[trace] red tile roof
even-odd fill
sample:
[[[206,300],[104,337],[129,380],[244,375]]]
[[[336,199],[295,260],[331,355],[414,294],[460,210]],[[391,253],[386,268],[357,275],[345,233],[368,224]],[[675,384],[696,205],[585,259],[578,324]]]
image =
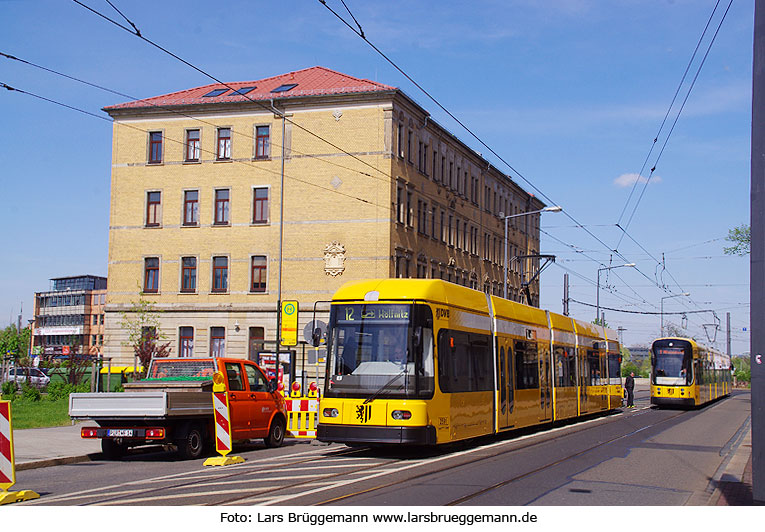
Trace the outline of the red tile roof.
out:
[[[255,81],[226,83],[230,88],[237,89],[255,86],[256,88],[245,95],[228,96],[233,92],[229,89],[221,95],[214,97],[202,97],[216,88],[227,89],[225,85],[217,83],[145,99],[105,107],[104,111],[152,107],[240,102],[251,100],[268,100],[272,98],[280,98],[385,91],[395,90],[394,87],[364,79],[352,77],[320,66],[305,69]],[[272,93],[271,91],[284,84],[298,84],[293,89],[284,92]]]

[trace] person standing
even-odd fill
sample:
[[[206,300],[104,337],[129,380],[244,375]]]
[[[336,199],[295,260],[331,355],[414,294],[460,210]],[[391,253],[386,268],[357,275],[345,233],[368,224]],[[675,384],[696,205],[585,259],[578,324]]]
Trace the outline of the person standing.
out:
[[[625,389],[627,393],[627,408],[634,408],[634,372],[630,372],[630,375],[626,377],[625,384]]]

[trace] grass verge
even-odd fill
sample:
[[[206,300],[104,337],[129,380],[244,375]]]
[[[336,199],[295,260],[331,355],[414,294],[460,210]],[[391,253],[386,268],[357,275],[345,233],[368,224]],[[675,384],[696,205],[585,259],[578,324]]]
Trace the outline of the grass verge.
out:
[[[11,403],[11,408],[12,422],[14,430],[69,425],[71,422],[68,412],[68,398],[64,398],[54,401],[43,399],[39,401],[30,401],[18,398]]]

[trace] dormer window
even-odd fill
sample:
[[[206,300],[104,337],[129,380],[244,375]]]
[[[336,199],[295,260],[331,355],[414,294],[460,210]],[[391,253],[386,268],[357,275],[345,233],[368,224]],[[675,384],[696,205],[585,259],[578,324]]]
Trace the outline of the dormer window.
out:
[[[272,93],[285,92],[289,91],[298,85],[296,84],[284,84],[271,91]]]
[[[215,97],[220,96],[227,92],[230,89],[226,88],[218,88],[220,89],[215,89],[202,96],[205,97]]]

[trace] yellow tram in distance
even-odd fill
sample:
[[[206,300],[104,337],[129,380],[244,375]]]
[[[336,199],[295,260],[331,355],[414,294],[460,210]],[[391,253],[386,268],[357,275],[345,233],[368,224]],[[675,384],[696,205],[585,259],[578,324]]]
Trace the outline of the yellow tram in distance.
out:
[[[317,437],[320,441],[352,444],[399,444],[430,445],[446,443],[610,410],[621,406],[620,352],[615,331],[440,280],[418,279],[382,279],[347,282],[334,295],[330,310],[325,386],[320,407]]]
[[[730,394],[732,378],[730,356],[713,348],[704,346],[689,338],[675,337],[655,339],[651,348],[651,404],[659,406],[683,406],[688,407],[699,406]]]

